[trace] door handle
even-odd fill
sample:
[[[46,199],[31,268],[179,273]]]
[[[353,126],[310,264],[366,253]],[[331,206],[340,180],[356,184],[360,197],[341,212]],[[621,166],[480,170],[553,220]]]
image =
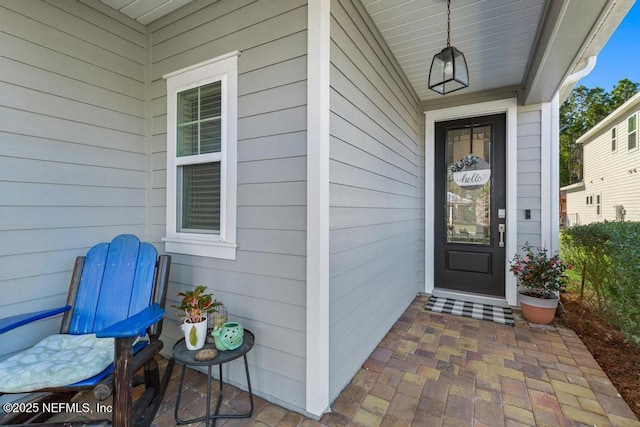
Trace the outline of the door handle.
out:
[[[506,225],[504,224],[498,224],[499,240],[499,247],[504,247],[504,236],[506,228]]]

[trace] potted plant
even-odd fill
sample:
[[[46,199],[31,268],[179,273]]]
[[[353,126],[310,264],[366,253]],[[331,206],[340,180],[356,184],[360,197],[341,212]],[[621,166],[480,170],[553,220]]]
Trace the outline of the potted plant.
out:
[[[206,287],[201,285],[191,291],[179,292],[177,295],[182,297],[180,305],[175,307],[179,310],[178,316],[185,320],[181,327],[185,335],[185,341],[188,350],[197,350],[203,347],[206,341],[207,327],[207,314],[216,311],[217,307],[223,304],[213,299],[213,294],[205,294]]]
[[[564,290],[567,278],[564,270],[572,266],[564,264],[558,255],[549,256],[547,248],[535,248],[525,242],[521,254],[516,254],[511,262],[510,270],[518,279],[519,284],[522,288],[519,293],[519,299],[523,317],[531,322],[543,324],[549,324],[554,319],[559,300],[558,292]]]

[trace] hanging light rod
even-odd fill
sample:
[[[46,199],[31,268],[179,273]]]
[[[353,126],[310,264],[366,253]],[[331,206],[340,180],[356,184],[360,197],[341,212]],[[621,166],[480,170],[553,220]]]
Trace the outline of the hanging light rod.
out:
[[[443,95],[469,86],[469,80],[467,64],[463,53],[451,45],[450,40],[450,6],[451,0],[447,0],[447,46],[433,57],[429,74],[429,88]]]

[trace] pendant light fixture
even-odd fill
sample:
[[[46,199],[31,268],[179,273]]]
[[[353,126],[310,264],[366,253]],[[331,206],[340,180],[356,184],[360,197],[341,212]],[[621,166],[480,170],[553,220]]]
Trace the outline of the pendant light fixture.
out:
[[[469,86],[469,80],[466,60],[463,53],[451,45],[450,40],[450,4],[451,0],[447,0],[447,46],[434,56],[432,62],[429,74],[429,88],[443,95]]]

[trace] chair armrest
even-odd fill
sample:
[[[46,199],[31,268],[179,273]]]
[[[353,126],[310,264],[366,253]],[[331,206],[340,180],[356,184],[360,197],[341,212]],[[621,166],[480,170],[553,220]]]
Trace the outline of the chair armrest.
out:
[[[7,332],[18,327],[32,322],[38,320],[54,316],[72,309],[70,305],[67,306],[27,313],[16,315],[0,319],[0,334]]]
[[[114,324],[96,333],[97,338],[105,338],[109,337],[118,338],[132,338],[140,335],[144,335],[146,329],[164,318],[165,312],[157,303],[148,307],[135,315]]]

